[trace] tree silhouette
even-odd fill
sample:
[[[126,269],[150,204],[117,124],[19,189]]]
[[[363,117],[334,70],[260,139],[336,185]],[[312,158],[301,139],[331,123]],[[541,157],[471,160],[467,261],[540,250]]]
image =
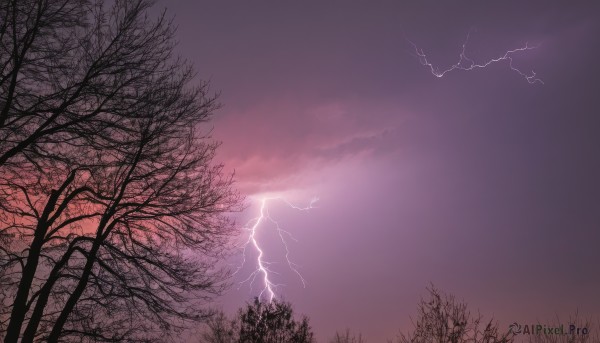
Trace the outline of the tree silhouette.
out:
[[[292,306],[290,303],[279,301],[275,299],[271,302],[262,302],[256,297],[253,302],[240,309],[236,318],[229,320],[220,310],[206,323],[206,330],[200,334],[200,342],[205,343],[314,343],[313,334],[309,325],[308,319],[305,315],[300,321],[294,318]]]
[[[239,323],[235,320],[231,320],[221,311],[217,311],[206,323],[207,329],[200,333],[200,343],[235,343],[239,341]]]
[[[232,182],[212,160],[217,145],[201,127],[217,107],[214,96],[208,94],[208,84],[190,85],[194,75],[191,66],[172,56],[174,30],[163,14],[154,22],[146,17],[151,0],[124,1],[26,0],[1,2],[0,9],[0,193],[0,297],[0,329],[5,342],[112,341],[167,341],[190,321],[205,320],[204,301],[222,291],[227,275],[218,265],[234,229],[226,214],[239,209],[240,198],[231,188]]]
[[[163,16],[154,23],[144,17],[145,10],[151,5],[150,1],[117,1],[112,9],[107,9],[103,0],[20,0],[16,1],[2,1],[0,5],[0,140],[0,167],[8,164],[19,165],[42,158],[58,158],[65,147],[92,144],[98,148],[115,148],[126,139],[131,119],[152,115],[149,111],[138,111],[138,106],[146,106],[154,97],[161,98],[162,82],[168,82],[171,73],[180,74],[187,72],[181,62],[167,63],[172,54],[172,28]]]
[[[514,336],[510,333],[503,333],[493,321],[484,322],[481,315],[471,316],[465,303],[457,301],[453,296],[442,293],[433,286],[428,289],[429,299],[421,299],[418,310],[418,316],[415,323],[413,332],[406,334],[400,334],[396,341],[398,343],[492,343],[508,343],[513,341]]]
[[[245,309],[240,310],[239,314],[240,326],[240,332],[239,343],[308,343],[313,342],[313,334],[309,325],[307,317],[303,317],[300,321],[296,321],[293,316],[293,311],[290,303],[282,302],[275,299],[269,303],[262,302],[256,297],[253,303],[249,303]]]

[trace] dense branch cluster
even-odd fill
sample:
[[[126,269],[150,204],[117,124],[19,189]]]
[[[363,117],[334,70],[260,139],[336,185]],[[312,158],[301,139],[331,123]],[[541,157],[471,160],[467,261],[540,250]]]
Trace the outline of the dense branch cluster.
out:
[[[253,302],[239,309],[238,316],[230,320],[220,311],[208,321],[206,329],[200,336],[199,342],[206,343],[314,343],[313,333],[306,315],[299,320],[295,318],[292,304],[275,299],[269,302],[262,302],[256,297]]]
[[[472,315],[468,309],[466,303],[456,300],[454,296],[442,293],[432,285],[428,290],[430,299],[421,299],[418,308],[418,316],[414,324],[414,330],[407,334],[400,334],[395,343],[432,343],[436,342],[447,343],[511,343],[514,339],[514,335],[499,328],[498,324],[492,320],[485,321],[481,315]]]
[[[1,2],[0,10],[0,332],[6,342],[61,341],[140,341],[163,340],[190,320],[202,319],[205,315],[200,304],[223,289],[227,273],[217,266],[234,231],[226,213],[239,209],[240,198],[231,188],[232,178],[224,176],[221,166],[212,163],[217,145],[201,127],[218,106],[206,83],[191,85],[194,75],[191,65],[173,56],[173,27],[163,14],[154,21],[148,18],[149,1],[20,0]]]

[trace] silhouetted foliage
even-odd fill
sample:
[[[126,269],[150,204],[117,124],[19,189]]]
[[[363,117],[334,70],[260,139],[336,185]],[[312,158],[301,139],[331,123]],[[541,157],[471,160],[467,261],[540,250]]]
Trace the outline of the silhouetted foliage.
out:
[[[246,307],[240,309],[235,319],[229,320],[221,311],[207,323],[207,330],[201,334],[200,342],[205,343],[313,343],[313,335],[306,315],[299,320],[294,319],[292,304],[274,299],[270,302],[262,302],[256,297],[252,303],[248,303]]]
[[[218,311],[206,322],[206,329],[201,333],[200,342],[203,343],[236,343],[239,339],[239,324],[237,320],[230,320],[222,311]]]
[[[484,322],[481,315],[472,316],[464,302],[457,301],[454,296],[445,294],[431,286],[428,290],[430,299],[421,299],[419,304],[418,313],[413,332],[406,334],[400,334],[396,341],[398,343],[508,343],[513,341],[514,335],[508,332],[504,333],[493,320]]]
[[[163,93],[178,89],[176,78],[189,78],[191,70],[180,61],[167,62],[172,58],[173,30],[163,16],[154,23],[143,16],[150,5],[152,1],[142,0],[129,1],[117,0],[111,10],[102,0],[18,0],[20,1],[0,1],[0,166],[11,165],[21,167],[23,163],[39,164],[40,159],[64,160],[66,151],[86,145],[101,149],[117,148],[128,141],[128,135],[136,130],[134,119],[148,118],[154,115],[149,106],[164,106]]]
[[[239,343],[308,343],[313,342],[313,334],[309,325],[307,317],[303,317],[300,321],[296,321],[293,316],[293,312],[291,304],[274,299],[273,301],[268,303],[259,301],[256,297],[253,303],[249,304],[245,309],[240,310],[239,316],[240,324],[240,332]]]
[[[357,335],[351,333],[349,329],[345,329],[347,330],[343,333],[336,332],[335,336],[328,342],[332,343],[365,343],[360,333]]]
[[[232,178],[223,175],[221,166],[211,164],[217,145],[201,128],[217,107],[215,96],[208,94],[208,84],[191,85],[194,73],[190,65],[172,56],[174,29],[163,15],[150,21],[147,11],[153,1],[20,0],[0,2],[0,304],[0,331],[6,342],[121,341],[167,341],[190,322],[205,319],[208,314],[201,308],[205,301],[222,291],[228,273],[218,267],[234,229],[226,213],[239,209],[239,196],[231,189]]]

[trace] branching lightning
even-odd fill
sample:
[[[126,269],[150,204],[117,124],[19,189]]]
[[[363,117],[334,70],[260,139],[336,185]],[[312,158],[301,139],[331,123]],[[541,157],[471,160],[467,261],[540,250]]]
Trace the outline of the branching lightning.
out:
[[[246,252],[249,246],[257,253],[256,262],[256,269],[244,280],[240,282],[240,286],[249,281],[251,288],[258,277],[262,282],[263,287],[259,295],[259,299],[266,297],[271,302],[276,296],[275,291],[277,287],[282,285],[274,283],[271,274],[279,274],[270,267],[275,263],[265,260],[264,248],[259,241],[257,234],[262,224],[269,221],[275,229],[285,250],[285,259],[289,268],[298,276],[304,287],[306,286],[306,282],[304,278],[298,270],[298,265],[291,260],[290,256],[290,252],[287,239],[291,239],[297,241],[291,233],[280,226],[279,222],[272,217],[269,211],[268,203],[272,201],[279,201],[284,203],[291,208],[300,211],[307,211],[314,208],[314,205],[319,199],[314,197],[306,207],[298,207],[282,197],[265,197],[260,199],[259,215],[250,220],[244,227],[249,233],[247,241],[243,245],[243,261],[236,273],[246,264]]]
[[[443,77],[447,73],[456,70],[470,71],[479,68],[485,68],[492,64],[504,61],[508,61],[510,69],[524,77],[528,83],[532,84],[536,83],[545,84],[542,80],[536,77],[536,73],[532,70],[531,73],[525,73],[513,65],[513,59],[512,55],[516,53],[535,49],[540,46],[532,46],[527,43],[522,47],[506,51],[502,56],[488,60],[484,63],[477,63],[466,55],[466,49],[470,36],[470,32],[469,32],[462,46],[462,50],[459,56],[458,62],[445,70],[441,70],[430,62],[423,50],[410,40],[406,40],[413,46],[416,55],[422,65],[428,67],[433,75],[439,78]]]

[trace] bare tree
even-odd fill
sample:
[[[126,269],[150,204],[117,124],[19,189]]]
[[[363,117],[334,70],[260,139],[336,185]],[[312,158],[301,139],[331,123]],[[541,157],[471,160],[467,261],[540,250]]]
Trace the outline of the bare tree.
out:
[[[270,302],[262,302],[256,297],[253,302],[240,309],[236,318],[230,320],[221,312],[209,320],[205,330],[201,333],[200,342],[205,343],[314,343],[313,335],[306,316],[297,321],[294,317],[292,304],[274,299]]]
[[[414,331],[408,334],[400,334],[396,341],[398,343],[492,343],[508,343],[513,341],[514,335],[508,332],[504,333],[499,329],[497,324],[492,320],[484,322],[481,315],[472,316],[464,302],[457,301],[453,296],[442,293],[433,286],[428,289],[429,295],[429,300],[421,299],[419,304],[417,320],[414,324]]]
[[[53,148],[54,158],[59,151],[57,145],[78,145],[93,142],[95,146],[117,146],[127,135],[114,135],[115,129],[125,133],[129,131],[126,120],[150,114],[132,110],[140,101],[147,102],[148,81],[160,82],[171,72],[177,72],[181,65],[165,63],[172,53],[172,30],[163,17],[153,24],[140,16],[152,3],[148,1],[118,1],[112,11],[106,11],[103,0],[6,0],[0,4],[0,167],[10,162],[19,165],[40,156],[48,157],[48,150]]]
[[[239,339],[239,323],[235,320],[231,320],[221,311],[219,311],[207,321],[205,330],[201,332],[200,343],[236,343]]]
[[[300,320],[296,320],[293,315],[292,304],[276,300],[267,303],[255,298],[253,303],[249,303],[245,309],[241,309],[239,313],[240,328],[239,335],[239,343],[310,343],[314,342],[312,332],[308,322],[308,318],[304,317]]]
[[[5,342],[62,341],[166,341],[189,321],[204,320],[209,313],[202,310],[203,303],[223,289],[228,274],[218,266],[234,227],[225,214],[239,209],[240,197],[231,189],[232,178],[223,176],[222,167],[211,163],[217,145],[198,125],[207,120],[216,108],[215,97],[209,95],[207,83],[192,88],[193,71],[190,66],[172,56],[173,29],[163,16],[152,23],[146,13],[151,1],[116,1],[108,10],[103,1],[3,1],[0,27],[2,76],[0,135],[0,234],[0,300],[4,305],[0,314],[0,328]]]
[[[336,332],[335,336],[330,340],[330,343],[362,343],[366,342],[363,339],[361,334],[356,335],[350,332],[350,329],[345,329],[347,330],[343,333]]]

